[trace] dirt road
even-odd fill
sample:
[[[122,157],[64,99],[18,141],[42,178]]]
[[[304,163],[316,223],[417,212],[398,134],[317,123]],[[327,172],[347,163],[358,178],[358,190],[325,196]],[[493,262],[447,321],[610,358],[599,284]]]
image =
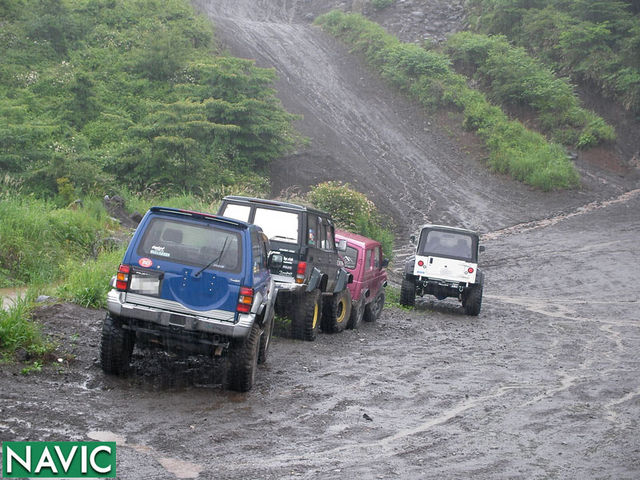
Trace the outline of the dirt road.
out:
[[[3,368],[0,378],[0,437],[13,440],[117,440],[118,478],[405,478],[589,478],[636,479],[640,473],[640,382],[638,294],[630,283],[637,271],[640,191],[608,204],[595,204],[588,210],[540,224],[530,224],[487,236],[484,262],[488,277],[482,315],[468,318],[455,303],[422,300],[414,311],[386,307],[379,322],[337,335],[320,335],[315,344],[276,337],[267,366],[260,369],[256,388],[247,394],[224,393],[218,384],[223,374],[222,366],[197,360],[182,361],[135,351],[134,372],[125,379],[104,376],[97,363],[100,324],[103,313],[64,304],[45,307],[39,317],[68,349],[59,364],[27,377]]]
[[[488,173],[480,160],[465,153],[437,124],[377,81],[345,49],[303,21],[306,7],[323,2],[200,0],[196,3],[207,9],[233,53],[254,56],[263,65],[273,62],[281,78],[278,87],[286,107],[305,116],[299,128],[313,140],[309,148],[273,167],[276,181],[303,186],[340,175],[372,195],[397,221],[401,235],[427,219],[481,229],[487,250],[481,260],[487,275],[482,313],[476,318],[464,316],[458,304],[425,299],[413,310],[386,307],[379,322],[335,335],[321,335],[314,344],[276,337],[267,364],[259,371],[256,387],[246,395],[221,391],[223,365],[198,359],[182,360],[135,350],[133,374],[124,379],[105,376],[97,364],[102,313],[64,304],[41,308],[38,318],[62,346],[57,363],[29,376],[19,375],[17,366],[0,368],[0,440],[116,440],[119,479],[213,478],[322,479],[365,478],[433,479],[450,478],[574,478],[635,479],[640,477],[640,340],[638,278],[640,203],[637,176],[621,176],[589,163],[579,164],[586,186],[579,191],[544,195]]]

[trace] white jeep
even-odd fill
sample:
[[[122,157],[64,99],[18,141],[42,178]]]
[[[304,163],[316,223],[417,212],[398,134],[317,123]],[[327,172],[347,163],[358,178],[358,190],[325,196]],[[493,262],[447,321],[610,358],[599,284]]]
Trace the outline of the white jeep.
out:
[[[461,302],[466,314],[476,316],[480,313],[483,291],[484,275],[478,268],[478,253],[484,251],[484,247],[479,245],[479,236],[475,231],[440,225],[424,225],[417,243],[415,256],[410,257],[406,262],[401,287],[400,304],[414,307],[416,295],[422,296],[426,294],[433,295],[440,300],[450,297],[455,297]],[[415,244],[415,236],[411,240]]]

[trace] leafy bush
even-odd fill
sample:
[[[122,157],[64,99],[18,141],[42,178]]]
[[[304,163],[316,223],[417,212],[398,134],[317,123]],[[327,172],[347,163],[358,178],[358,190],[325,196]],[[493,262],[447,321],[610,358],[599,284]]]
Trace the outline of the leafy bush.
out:
[[[491,100],[507,106],[527,106],[539,115],[539,127],[558,141],[583,148],[615,139],[614,129],[596,115],[581,108],[572,87],[566,80],[557,78],[551,71],[526,53],[524,49],[511,46],[504,36],[489,36],[465,32],[461,32],[451,36],[447,41],[446,50],[460,68],[473,74],[481,84]]]
[[[393,234],[391,230],[382,226],[385,222],[372,201],[363,194],[352,189],[350,185],[339,182],[325,182],[313,187],[307,195],[307,199],[316,207],[331,214],[338,227],[376,240],[381,243],[385,257],[391,259],[393,255]]]
[[[317,18],[316,22],[324,29],[351,45],[354,51],[361,53],[369,63],[398,88],[410,94],[426,108],[452,108],[462,111],[464,127],[477,132],[489,149],[489,164],[495,170],[508,174],[521,181],[545,190],[574,187],[579,184],[579,177],[574,167],[561,147],[547,142],[541,135],[527,130],[518,122],[511,121],[500,109],[490,104],[481,93],[468,87],[465,77],[454,72],[449,66],[450,60],[446,55],[431,51],[419,52],[417,46],[402,43],[379,26],[359,15],[333,11]]]

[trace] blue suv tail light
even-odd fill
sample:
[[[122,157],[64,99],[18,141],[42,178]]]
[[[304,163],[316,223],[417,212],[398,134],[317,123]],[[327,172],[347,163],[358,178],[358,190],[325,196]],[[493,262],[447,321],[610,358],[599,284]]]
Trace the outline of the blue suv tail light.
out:
[[[239,298],[237,306],[237,311],[241,313],[250,313],[253,301],[254,292],[252,288],[246,287],[241,287],[240,290]]]
[[[116,277],[116,289],[122,291],[127,291],[129,281],[130,267],[129,265],[121,264],[118,270]]]

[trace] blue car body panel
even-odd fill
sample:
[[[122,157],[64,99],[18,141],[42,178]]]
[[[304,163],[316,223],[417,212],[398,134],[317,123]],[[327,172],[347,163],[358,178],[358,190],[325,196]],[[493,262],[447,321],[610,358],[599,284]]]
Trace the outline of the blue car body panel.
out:
[[[160,298],[171,301],[175,301],[187,308],[196,311],[223,310],[234,312],[238,301],[240,286],[253,287],[253,273],[246,268],[236,272],[228,272],[210,267],[195,276],[209,261],[203,257],[199,265],[186,265],[161,258],[143,255],[138,252],[140,243],[150,221],[155,218],[165,218],[170,220],[201,225],[205,221],[219,229],[235,232],[240,228],[249,229],[250,225],[243,222],[221,220],[208,217],[193,218],[175,213],[168,209],[153,207],[144,217],[134,235],[124,256],[123,263],[135,266],[137,270],[147,271],[151,274],[158,274],[162,276]],[[251,248],[249,235],[242,235],[242,265],[250,265]],[[147,266],[144,259],[150,260],[152,265]]]
[[[130,270],[126,275],[126,288],[117,286],[114,278],[114,289],[108,293],[107,308],[111,314],[126,321],[133,328],[140,328],[146,331],[153,325],[166,329],[178,329],[191,332],[238,338],[248,334],[253,323],[267,318],[265,309],[272,313],[276,290],[267,265],[268,241],[258,226],[220,216],[161,207],[152,207],[143,218],[133,236],[123,258],[123,265]],[[239,300],[242,287],[253,289],[249,311],[239,311]]]

